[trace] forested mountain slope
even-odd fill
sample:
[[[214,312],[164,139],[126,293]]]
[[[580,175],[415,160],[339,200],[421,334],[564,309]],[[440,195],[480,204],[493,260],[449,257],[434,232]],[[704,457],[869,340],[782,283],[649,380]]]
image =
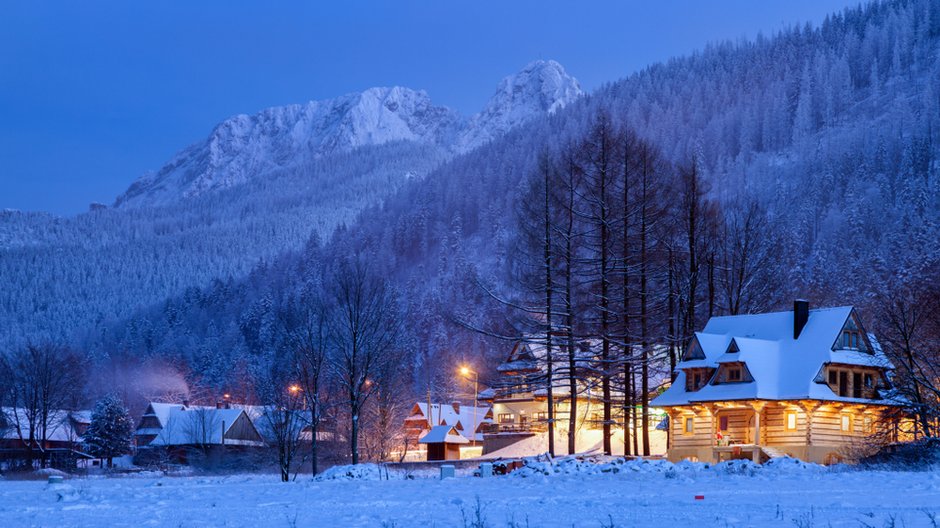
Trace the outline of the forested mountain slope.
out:
[[[488,301],[478,281],[510,287],[509,274],[518,245],[518,224],[526,177],[534,172],[540,152],[557,150],[590,128],[601,111],[656,144],[676,165],[696,162],[710,184],[709,196],[721,207],[733,208],[744,198],[755,198],[764,204],[773,229],[766,233],[781,243],[778,260],[786,271],[778,301],[789,302],[794,294],[813,298],[814,303],[863,304],[898,281],[914,280],[940,256],[940,164],[938,158],[940,115],[940,9],[931,0],[900,0],[873,4],[831,16],[818,28],[800,27],[751,41],[714,45],[697,54],[653,66],[607,86],[549,116],[510,131],[500,139],[442,164],[425,179],[410,181],[327,242],[256,269],[248,280],[222,283],[168,301],[114,327],[112,335],[88,343],[97,350],[126,350],[136,354],[174,354],[201,370],[212,383],[225,384],[225,365],[264,347],[283,299],[299,295],[309,277],[325,264],[348,255],[364,255],[398,284],[405,297],[419,352],[416,369],[433,360],[449,368],[461,356],[475,359],[501,351],[484,345],[481,337],[456,326],[450,318],[499,321],[504,315]]]

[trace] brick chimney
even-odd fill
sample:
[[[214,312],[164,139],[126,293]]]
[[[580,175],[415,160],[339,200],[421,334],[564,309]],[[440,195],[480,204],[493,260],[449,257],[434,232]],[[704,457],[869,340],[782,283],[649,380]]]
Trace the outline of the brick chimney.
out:
[[[794,319],[793,338],[798,339],[803,329],[808,321],[809,309],[809,302],[805,300],[799,299],[794,301]]]

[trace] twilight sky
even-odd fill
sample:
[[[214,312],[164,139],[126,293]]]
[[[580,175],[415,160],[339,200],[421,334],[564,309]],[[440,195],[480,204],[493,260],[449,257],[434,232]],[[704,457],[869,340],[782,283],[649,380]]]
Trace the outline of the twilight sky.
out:
[[[332,97],[374,86],[400,85],[427,91],[434,101],[470,115],[482,106],[501,78],[537,58],[556,58],[588,91],[657,61],[699,49],[709,42],[753,36],[800,22],[818,23],[827,15],[859,0],[709,0],[560,2],[544,0],[306,1],[253,2],[237,0],[100,1],[66,2],[0,0],[0,191],[0,207],[74,214],[86,210],[90,201],[109,203],[146,170],[156,170],[180,149],[207,136],[214,124],[234,114],[255,112],[266,107]]]

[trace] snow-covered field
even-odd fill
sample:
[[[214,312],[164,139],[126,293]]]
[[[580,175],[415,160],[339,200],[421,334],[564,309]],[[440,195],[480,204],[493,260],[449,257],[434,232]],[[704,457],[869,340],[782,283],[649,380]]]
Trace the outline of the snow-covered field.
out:
[[[405,479],[403,473],[391,473],[392,480],[377,480],[378,471],[366,467],[361,478],[343,478],[344,469],[328,474],[338,478],[313,481],[307,477],[286,485],[269,476],[90,478],[70,480],[57,486],[38,481],[0,481],[0,526],[135,526],[209,527],[215,526],[290,527],[294,526],[391,527],[506,527],[699,526],[896,527],[935,526],[940,520],[940,472],[861,471],[848,468],[823,468],[786,460],[762,468],[745,463],[708,467],[702,465],[634,462],[596,465],[567,460],[556,465],[536,464],[512,475],[484,479],[465,475],[442,481],[432,478]],[[694,500],[695,494],[705,494],[705,500]]]

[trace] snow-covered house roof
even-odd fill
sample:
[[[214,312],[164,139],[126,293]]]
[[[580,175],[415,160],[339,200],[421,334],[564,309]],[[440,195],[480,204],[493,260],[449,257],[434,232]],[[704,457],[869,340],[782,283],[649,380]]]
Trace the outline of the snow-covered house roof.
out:
[[[423,436],[419,439],[419,443],[427,444],[434,443],[463,444],[469,443],[469,440],[459,433],[453,425],[440,425],[432,428]]]
[[[673,406],[704,402],[757,399],[764,400],[785,400],[808,399],[846,402],[892,404],[886,400],[861,399],[837,395],[820,375],[829,363],[888,370],[893,368],[872,336],[863,333],[853,306],[840,307],[808,310],[804,325],[793,311],[711,318],[702,331],[696,333],[677,368],[677,378],[665,392],[652,401],[654,406]],[[742,363],[748,375],[739,382],[717,382],[719,366],[727,363]],[[714,369],[708,382],[697,390],[687,390],[686,376],[689,370],[698,368]],[[843,331],[850,329],[864,337],[850,348],[842,341]]]
[[[90,423],[91,411],[74,411],[56,410],[51,412],[47,424],[46,438],[48,441],[69,443],[81,441],[81,433],[76,429],[76,425]],[[0,439],[9,440],[19,440],[21,431],[24,439],[28,437],[28,431],[29,423],[26,410],[22,408],[2,407],[0,411],[4,414],[0,419]],[[36,435],[41,435],[37,430]]]
[[[464,437],[479,441],[483,441],[483,434],[480,427],[481,424],[494,422],[490,416],[491,406],[477,406],[479,407],[461,405],[432,403],[430,417],[436,425],[449,425],[455,427]],[[405,421],[427,421],[429,415],[427,402],[416,402],[416,412]]]

